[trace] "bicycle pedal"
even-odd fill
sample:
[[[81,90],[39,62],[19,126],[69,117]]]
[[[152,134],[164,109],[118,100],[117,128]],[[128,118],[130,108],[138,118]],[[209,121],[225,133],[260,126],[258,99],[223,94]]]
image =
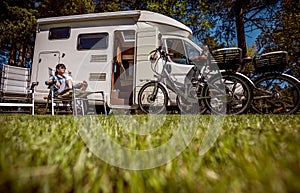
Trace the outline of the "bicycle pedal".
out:
[[[283,108],[284,107],[280,107],[276,109],[272,112],[275,113],[276,113],[282,110]]]

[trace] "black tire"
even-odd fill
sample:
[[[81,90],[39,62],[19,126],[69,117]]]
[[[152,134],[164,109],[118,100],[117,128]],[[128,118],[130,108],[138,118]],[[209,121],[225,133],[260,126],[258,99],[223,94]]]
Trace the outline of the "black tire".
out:
[[[167,92],[163,86],[160,83],[156,82],[150,82],[143,85],[138,94],[138,101],[139,107],[144,113],[149,114],[157,114],[166,113],[166,109],[168,101],[168,96]],[[155,89],[157,89],[156,91],[155,93]]]
[[[204,85],[203,91],[204,103],[207,107],[212,113],[220,114],[224,114],[235,115],[244,113],[248,110],[252,103],[253,95],[251,83],[247,79],[240,75],[230,72],[222,72],[222,81],[220,81],[221,77],[220,75],[216,75],[210,78],[205,86]]]
[[[258,113],[265,114],[292,114],[298,111],[300,107],[300,93],[299,82],[293,78],[283,74],[268,74],[253,81],[255,85],[258,89],[262,89],[262,91],[256,89],[255,90],[255,94],[252,106],[253,110]],[[263,92],[263,91],[267,91],[269,93]],[[269,95],[271,97],[265,97]]]

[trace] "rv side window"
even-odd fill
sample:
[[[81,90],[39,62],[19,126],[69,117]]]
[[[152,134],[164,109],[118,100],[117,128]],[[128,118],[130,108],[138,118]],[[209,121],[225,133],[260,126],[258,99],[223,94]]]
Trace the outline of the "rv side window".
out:
[[[59,27],[57,28],[50,28],[49,33],[49,40],[62,39],[68,39],[70,36],[71,28],[69,27]]]
[[[95,33],[91,34],[81,34],[78,36],[78,40],[77,49],[80,50],[95,50],[106,49],[108,46],[108,33]]]

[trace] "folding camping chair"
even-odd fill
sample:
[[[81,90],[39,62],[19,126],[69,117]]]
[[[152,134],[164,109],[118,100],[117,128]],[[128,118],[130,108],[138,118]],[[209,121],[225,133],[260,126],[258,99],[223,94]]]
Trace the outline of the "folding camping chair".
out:
[[[39,84],[33,81],[31,85],[30,84],[30,68],[17,67],[3,64],[2,67],[1,77],[0,94],[0,106],[7,107],[26,107],[31,108],[31,112],[33,116],[34,114],[34,87]]]
[[[55,113],[55,107],[56,107],[58,113],[59,108],[64,108],[65,110],[65,112],[72,113],[72,99],[73,101],[72,92],[74,91],[70,90],[66,90],[63,92],[59,93],[59,94],[54,92],[54,84],[48,85],[46,80],[45,84],[48,86],[49,90],[49,93],[47,97],[46,110],[45,108],[46,113],[47,113],[49,105],[51,105],[51,114],[54,115]],[[55,76],[55,69],[48,67],[48,71],[49,77],[51,77]],[[70,76],[71,76],[71,72],[67,71],[66,73]]]

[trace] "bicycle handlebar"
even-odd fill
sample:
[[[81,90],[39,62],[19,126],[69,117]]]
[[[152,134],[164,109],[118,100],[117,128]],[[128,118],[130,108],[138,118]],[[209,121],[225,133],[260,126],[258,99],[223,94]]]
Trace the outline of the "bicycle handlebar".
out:
[[[162,76],[162,74],[163,73],[159,73],[156,71],[157,65],[160,59],[162,58],[164,63],[165,64],[166,64],[167,60],[167,58],[168,54],[163,50],[162,49],[160,46],[159,48],[158,48],[154,50],[149,53],[149,58],[148,58],[151,63],[151,68],[154,73],[159,76]],[[164,64],[163,67],[162,72],[164,71],[165,66]]]
[[[155,55],[156,55],[157,51],[159,53],[160,57],[166,57],[170,55],[168,54],[163,50],[162,49],[160,46],[159,48],[158,48],[154,50],[149,53],[150,55],[150,59],[156,59],[151,57]]]

